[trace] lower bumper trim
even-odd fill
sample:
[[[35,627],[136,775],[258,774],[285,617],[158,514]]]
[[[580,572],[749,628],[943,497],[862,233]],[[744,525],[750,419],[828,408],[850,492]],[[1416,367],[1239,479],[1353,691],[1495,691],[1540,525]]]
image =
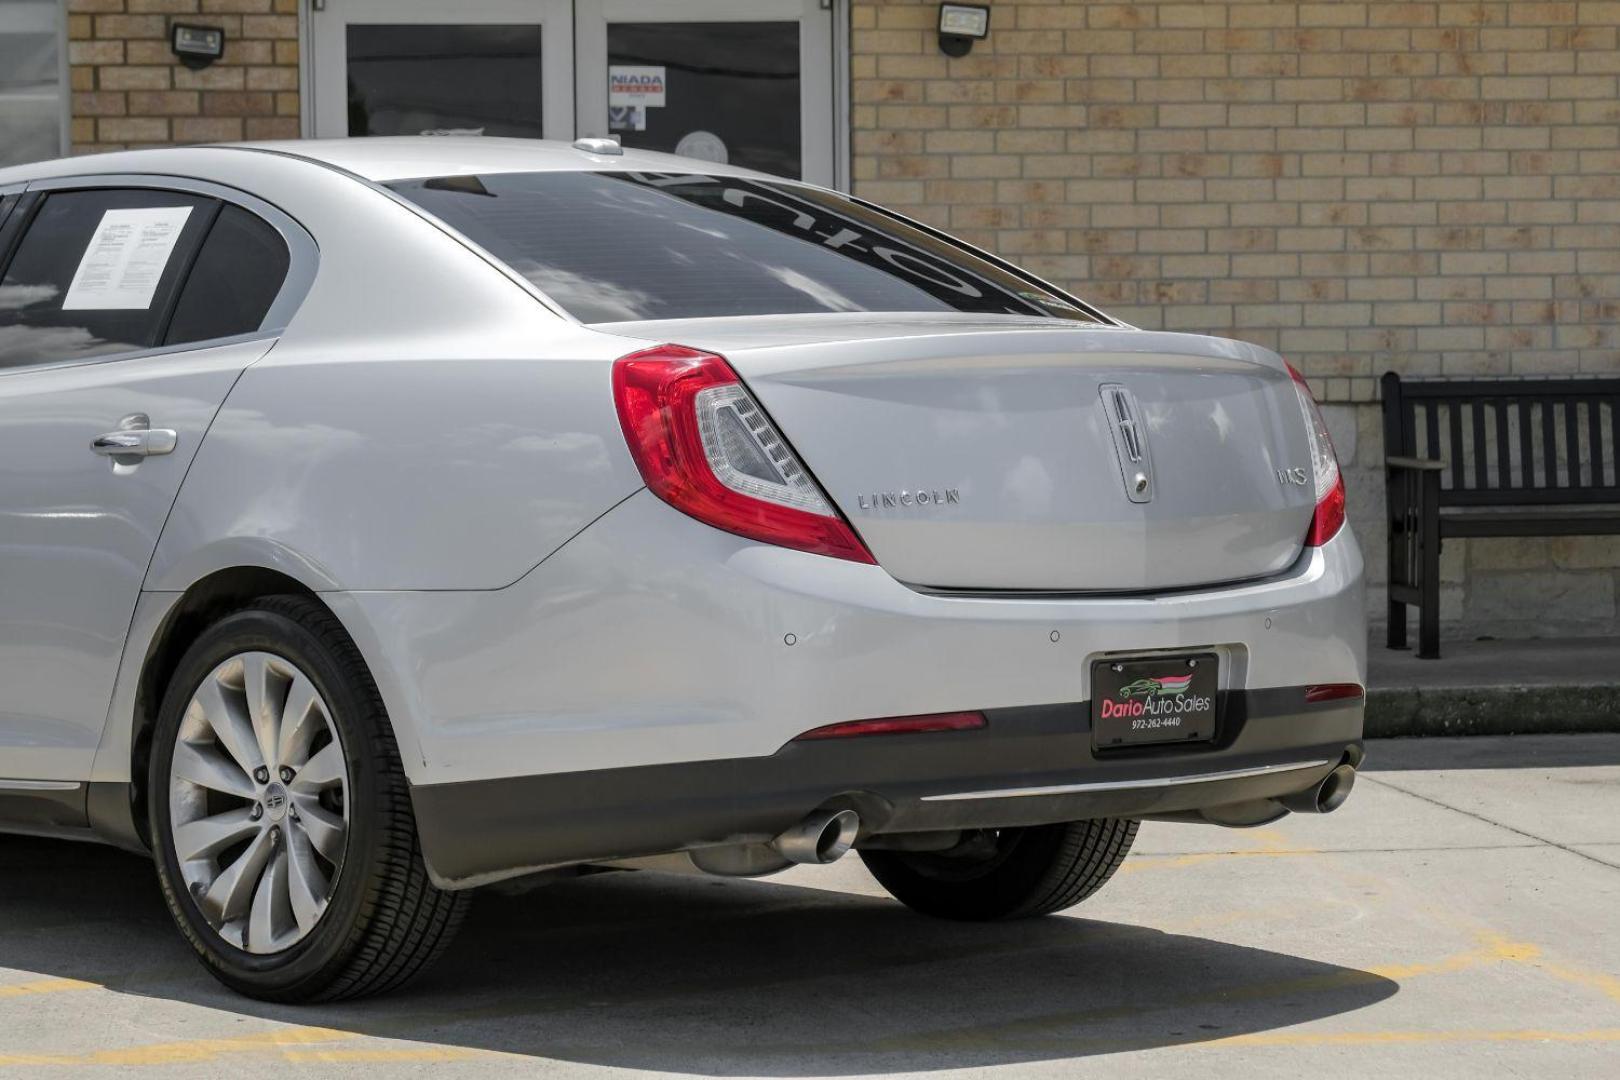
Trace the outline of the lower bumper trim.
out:
[[[1320,759],[1198,774],[1015,788],[927,795],[922,797],[922,802],[941,802],[1082,794],[1182,786],[1221,781],[1244,779],[1297,771],[1314,770],[1332,764],[1328,759]]]

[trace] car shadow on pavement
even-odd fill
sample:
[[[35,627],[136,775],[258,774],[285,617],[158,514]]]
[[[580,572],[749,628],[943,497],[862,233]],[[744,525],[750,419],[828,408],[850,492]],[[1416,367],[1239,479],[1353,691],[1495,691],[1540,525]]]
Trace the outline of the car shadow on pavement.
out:
[[[1254,1035],[1363,1008],[1396,994],[1398,984],[1375,973],[1144,927],[1067,916],[1001,925],[961,925],[923,919],[884,899],[757,881],[620,873],[596,875],[514,895],[482,892],[459,939],[431,974],[400,993],[364,1002],[304,1007],[269,1006],[231,995],[201,969],[170,923],[147,862],[111,849],[0,836],[0,967],[96,983],[118,992],[259,1019],[424,1045],[491,1051],[557,1061],[714,1075],[827,1075],[934,1070],[1061,1059]]]

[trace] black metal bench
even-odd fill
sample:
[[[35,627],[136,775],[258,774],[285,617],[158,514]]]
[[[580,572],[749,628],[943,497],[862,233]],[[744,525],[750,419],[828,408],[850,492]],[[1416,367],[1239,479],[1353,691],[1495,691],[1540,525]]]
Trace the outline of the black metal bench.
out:
[[[1620,377],[1465,379],[1402,379],[1391,371],[1382,380],[1388,535],[1388,647],[1407,647],[1407,605],[1419,606],[1419,657],[1439,657],[1440,550],[1450,537],[1512,537],[1620,534],[1620,458],[1616,450],[1620,427]]]

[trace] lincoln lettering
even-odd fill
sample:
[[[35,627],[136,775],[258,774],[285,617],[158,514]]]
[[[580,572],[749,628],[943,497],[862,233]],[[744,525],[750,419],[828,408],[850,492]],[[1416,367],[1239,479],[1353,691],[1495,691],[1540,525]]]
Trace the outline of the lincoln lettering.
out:
[[[864,510],[933,505],[954,505],[960,502],[959,489],[921,489],[916,491],[906,490],[865,494],[858,495],[858,508]]]

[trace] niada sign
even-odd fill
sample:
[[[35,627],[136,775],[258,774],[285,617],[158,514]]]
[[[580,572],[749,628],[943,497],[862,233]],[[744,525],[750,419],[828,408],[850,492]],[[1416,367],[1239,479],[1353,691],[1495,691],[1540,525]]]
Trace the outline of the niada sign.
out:
[[[662,107],[666,104],[666,68],[662,66],[642,66],[614,65],[609,68],[609,106],[629,106]]]

